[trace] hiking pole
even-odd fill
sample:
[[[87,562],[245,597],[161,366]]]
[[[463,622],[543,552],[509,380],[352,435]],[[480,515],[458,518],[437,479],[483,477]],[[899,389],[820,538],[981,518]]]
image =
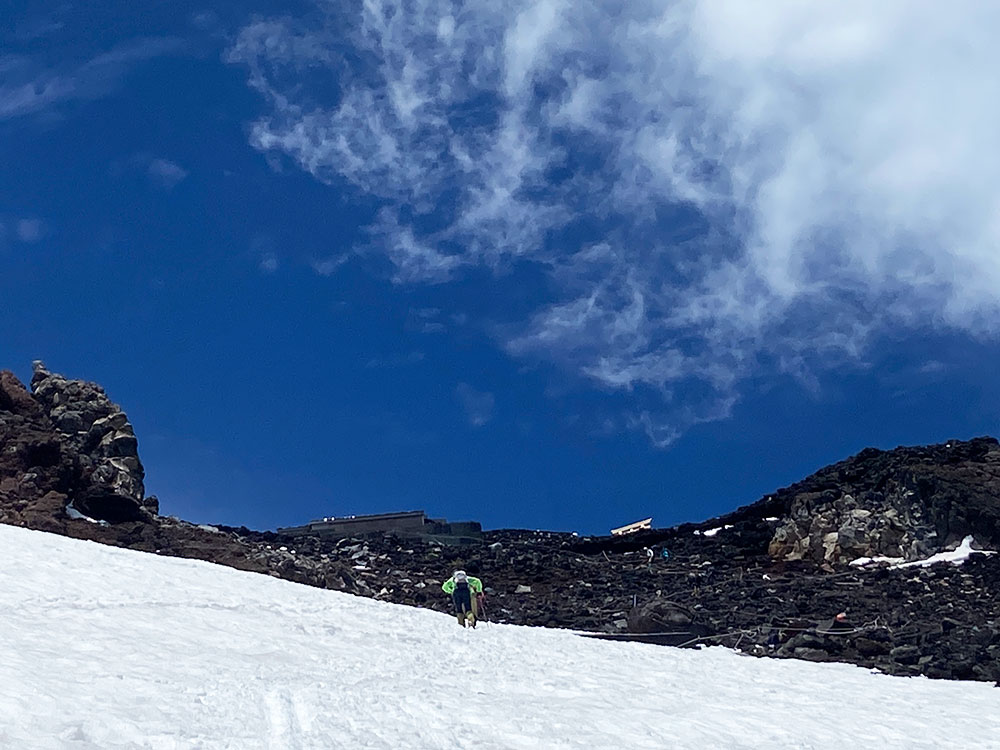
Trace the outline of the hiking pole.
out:
[[[487,629],[491,627],[491,623],[488,615],[488,611],[486,605],[486,599],[485,595],[480,595],[478,598],[478,607],[481,615],[481,619],[485,621],[487,625]]]

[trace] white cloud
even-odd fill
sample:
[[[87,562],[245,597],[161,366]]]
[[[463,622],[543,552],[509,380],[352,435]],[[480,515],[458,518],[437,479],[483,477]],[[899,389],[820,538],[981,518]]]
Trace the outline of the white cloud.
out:
[[[147,168],[147,174],[149,178],[162,187],[167,190],[171,190],[188,176],[188,171],[177,164],[169,160],[161,158],[154,158],[149,161]]]
[[[34,217],[24,217],[20,218],[0,215],[0,247],[8,238],[26,244],[34,244],[40,242],[50,231],[46,223],[41,219]]]
[[[214,10],[209,9],[196,12],[190,16],[190,22],[196,28],[202,31],[212,31],[218,28],[221,24],[218,14]]]
[[[321,260],[313,260],[310,265],[315,272],[321,276],[328,276],[332,275],[345,263],[351,258],[347,253],[332,256]]]
[[[248,66],[251,85],[266,98],[270,111],[253,125],[251,140],[260,150],[285,154],[322,181],[351,186],[385,203],[371,245],[387,255],[399,283],[443,282],[476,265],[498,268],[527,257],[550,269],[557,293],[504,342],[513,354],[550,360],[607,388],[633,393],[633,425],[663,445],[697,422],[726,417],[749,375],[788,372],[807,384],[825,367],[864,358],[867,344],[887,328],[937,326],[993,336],[1000,328],[1000,155],[993,142],[1000,129],[1000,8],[987,3],[879,2],[699,0],[567,3],[560,0],[471,1],[458,6],[443,0],[365,0],[309,26],[287,19],[256,22],[243,30],[229,57]]]
[[[266,253],[260,257],[259,268],[263,273],[269,274],[276,272],[279,266],[279,262],[277,256],[273,253]]]
[[[273,237],[265,233],[259,233],[254,236],[250,243],[250,252],[257,260],[259,271],[264,274],[272,274],[276,272],[281,264],[275,248],[276,243]]]
[[[486,425],[493,417],[495,406],[495,397],[493,393],[479,391],[465,383],[459,383],[455,392],[470,425],[478,428]]]
[[[18,237],[22,242],[29,243],[34,243],[40,241],[45,233],[45,227],[42,221],[35,218],[29,219],[21,219],[16,222],[16,232]]]
[[[378,222],[371,229],[373,240],[379,250],[385,252],[395,269],[392,279],[398,283],[420,282],[429,283],[448,281],[463,261],[460,255],[443,253],[435,247],[436,242],[433,236],[422,238],[418,237],[410,226],[400,224],[397,217],[390,211],[385,210],[379,213]]]

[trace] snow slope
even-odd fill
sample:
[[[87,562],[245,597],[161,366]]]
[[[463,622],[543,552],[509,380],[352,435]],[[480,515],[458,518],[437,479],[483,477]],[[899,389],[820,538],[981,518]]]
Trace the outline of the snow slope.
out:
[[[1000,748],[1000,690],[986,684],[891,678],[852,666],[755,659],[717,648],[695,651],[584,639],[563,631],[496,625],[466,632],[444,615],[311,588],[200,562],[158,557],[0,525],[0,747],[27,750],[51,748],[289,748],[448,748],[658,748]]]

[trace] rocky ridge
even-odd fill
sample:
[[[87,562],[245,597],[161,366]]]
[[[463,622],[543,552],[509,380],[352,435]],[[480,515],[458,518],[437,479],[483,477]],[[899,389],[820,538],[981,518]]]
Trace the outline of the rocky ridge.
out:
[[[1000,542],[1000,445],[992,438],[889,451],[868,450],[718,519],[621,537],[581,538],[571,534],[509,530],[486,532],[481,543],[461,547],[381,533],[353,539],[292,538],[240,528],[201,526],[158,515],[158,501],[144,496],[144,474],[132,425],[99,386],[54,375],[37,362],[30,392],[9,372],[0,373],[0,521],[149,552],[201,559],[303,583],[417,606],[448,609],[439,584],[457,565],[481,573],[487,585],[491,620],[574,629],[674,644],[724,644],[755,655],[845,661],[895,674],[1000,681],[1000,555],[976,554],[963,565],[861,568],[848,564],[857,557],[917,560],[957,545],[967,535],[991,550]],[[832,619],[839,611],[847,614],[846,624]]]
[[[826,468],[799,483],[777,493],[766,502],[781,519],[767,550],[772,558],[788,561],[806,559],[819,563],[843,564],[862,557],[885,557],[906,560],[923,559],[969,535],[995,550],[1000,543],[1000,446],[991,438],[965,442],[955,441],[936,446],[898,449],[890,452],[868,449],[850,459]]]

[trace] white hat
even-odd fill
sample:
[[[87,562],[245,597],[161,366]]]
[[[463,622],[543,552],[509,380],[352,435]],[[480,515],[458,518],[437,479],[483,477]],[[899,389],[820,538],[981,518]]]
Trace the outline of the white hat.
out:
[[[453,578],[457,581],[463,581],[467,580],[467,574],[462,570],[458,570],[453,574]]]

